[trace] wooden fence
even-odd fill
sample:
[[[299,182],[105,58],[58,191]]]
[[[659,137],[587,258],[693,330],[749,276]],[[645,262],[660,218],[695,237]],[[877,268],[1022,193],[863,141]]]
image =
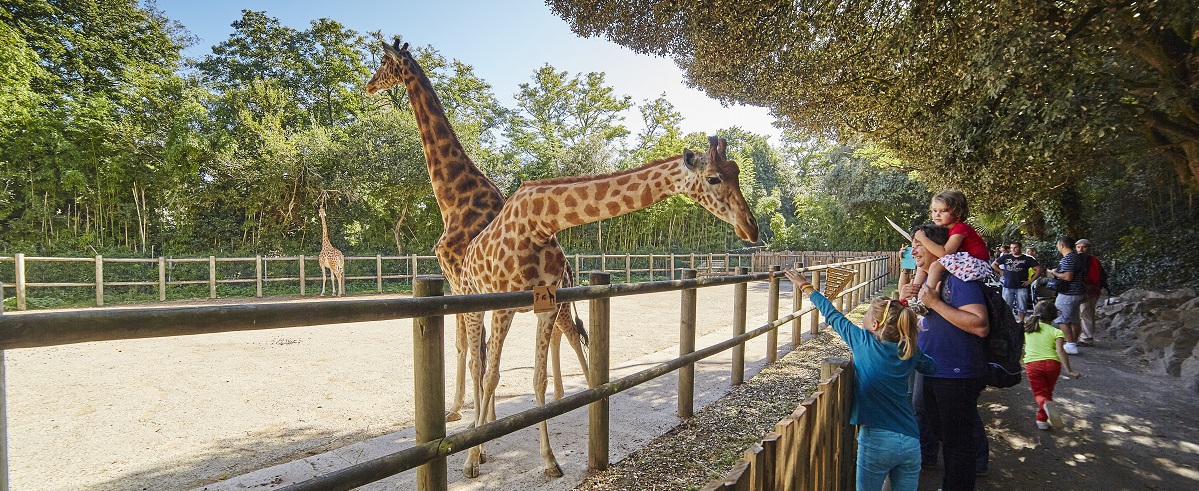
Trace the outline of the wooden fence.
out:
[[[307,295],[310,284],[320,279],[319,265],[314,272],[316,256],[279,256],[183,258],[115,258],[99,256],[84,258],[37,257],[18,253],[13,256],[0,256],[0,265],[12,263],[11,276],[0,274],[0,295],[5,287],[13,290],[17,310],[26,310],[28,291],[32,288],[78,287],[95,289],[95,306],[105,306],[105,289],[111,287],[153,287],[160,301],[166,301],[169,288],[187,285],[207,285],[208,298],[218,298],[218,285],[255,284],[255,297],[263,297],[265,284],[298,285],[300,296]],[[881,254],[856,252],[761,252],[753,254],[719,254],[713,253],[621,255],[568,255],[576,273],[576,284],[583,284],[585,271],[621,272],[624,283],[633,283],[636,277],[652,280],[662,278],[670,280],[679,279],[682,269],[696,269],[700,276],[728,275],[738,267],[749,266],[751,272],[768,271],[774,264],[783,266],[825,264]],[[401,282],[410,289],[413,278],[425,274],[442,274],[434,256],[376,256],[346,257],[347,271],[373,268],[372,274],[346,275],[346,282],[372,282],[376,293],[383,293],[385,282]],[[28,281],[37,263],[91,263],[86,272],[77,272],[76,277],[86,275],[90,281]]]
[[[792,313],[778,317],[780,271],[777,265],[769,272],[751,273],[743,266],[732,275],[696,279],[696,270],[682,270],[683,279],[629,284],[609,284],[610,272],[589,273],[591,286],[558,289],[558,302],[589,301],[591,326],[590,360],[591,388],[535,408],[447,436],[444,418],[444,316],[460,313],[532,306],[533,296],[531,291],[492,294],[442,296],[441,277],[415,279],[415,298],[367,298],[338,301],[336,310],[323,301],[138,309],[93,309],[0,315],[0,389],[4,387],[2,356],[8,350],[78,343],[413,318],[413,354],[430,370],[416,372],[415,387],[417,443],[412,447],[284,487],[289,490],[348,490],[416,467],[418,490],[446,489],[446,456],[585,406],[589,406],[589,467],[597,470],[607,468],[608,415],[608,397],[678,370],[678,416],[691,417],[695,362],[724,351],[732,349],[731,378],[735,385],[744,379],[745,342],[760,335],[767,334],[767,362],[775,360],[778,328],[791,323],[793,347],[802,343],[802,324],[806,323],[813,334],[819,329],[819,312],[810,305],[802,305],[802,295],[795,296]],[[695,302],[682,302],[680,357],[608,383],[608,299],[615,296],[672,291],[694,292],[696,288],[735,284],[733,333],[731,338],[701,349],[694,349]],[[832,266],[855,269],[858,281],[832,300],[843,311],[865,301],[889,282],[893,253],[845,262],[804,268],[818,284],[825,268]],[[745,332],[747,282],[770,281],[767,324]],[[7,394],[0,390],[0,447],[5,453],[0,455],[0,491],[8,490],[7,457],[7,420],[2,418]],[[823,421],[808,417],[815,432],[825,431]],[[833,447],[817,447],[822,453]]]
[[[855,488],[855,465],[856,445],[854,428],[849,423],[853,400],[854,373],[851,360],[829,359],[822,364],[821,384],[793,413],[779,422],[762,440],[745,451],[744,455],[723,478],[709,482],[701,491],[734,490],[846,490]]]

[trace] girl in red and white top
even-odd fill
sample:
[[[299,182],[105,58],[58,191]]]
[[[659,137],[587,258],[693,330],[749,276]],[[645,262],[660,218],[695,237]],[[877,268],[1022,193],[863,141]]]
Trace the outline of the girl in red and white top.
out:
[[[968,216],[968,204],[964,194],[956,190],[946,190],[933,198],[930,204],[930,215],[935,224],[949,228],[949,238],[943,247],[922,237],[923,233],[918,231],[915,238],[925,244],[928,252],[939,257],[937,261],[931,263],[927,271],[921,270],[916,273],[915,283],[933,287],[939,282],[943,272],[947,271],[963,281],[987,280],[992,274],[987,246],[979,233],[964,221]]]

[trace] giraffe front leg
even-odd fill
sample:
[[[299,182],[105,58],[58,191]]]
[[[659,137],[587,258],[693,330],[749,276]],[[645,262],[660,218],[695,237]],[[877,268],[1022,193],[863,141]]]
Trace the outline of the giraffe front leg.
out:
[[[556,312],[538,313],[538,326],[536,334],[536,353],[533,378],[536,403],[539,407],[545,405],[545,395],[547,387],[547,359],[555,320]],[[545,420],[539,423],[540,439],[540,450],[544,464],[544,476],[552,478],[562,477],[563,473],[553,453],[549,440],[548,424]]]
[[[455,316],[456,326],[456,347],[457,353],[456,376],[456,381],[453,405],[446,416],[446,421],[450,422],[461,420],[461,411],[464,407],[465,381],[465,375],[467,359],[467,345],[466,322],[464,318],[464,314],[459,314]]]
[[[483,412],[479,410],[483,396],[484,361],[485,351],[482,334],[483,324],[483,312],[472,312],[461,315],[461,320],[465,322],[464,334],[470,357],[470,367],[476,410],[474,425],[478,426],[485,423],[480,419]],[[475,478],[479,476],[479,466],[487,461],[483,444],[470,448],[466,461],[463,466],[463,475],[468,478]]]
[[[320,296],[324,296],[325,295],[326,285],[326,273],[325,268],[322,264],[321,268],[322,278],[322,288]]]
[[[554,383],[554,400],[558,400],[562,398],[564,394],[563,382],[561,372],[560,348],[562,333],[560,329],[552,329],[551,338],[549,344],[550,348],[550,352],[549,356],[552,364]]]
[[[580,332],[581,325],[577,326],[571,314],[571,308],[570,304],[562,304],[557,321],[556,326],[561,331],[575,352],[580,363],[581,369],[589,388],[591,379],[590,369],[582,343],[582,336]]]

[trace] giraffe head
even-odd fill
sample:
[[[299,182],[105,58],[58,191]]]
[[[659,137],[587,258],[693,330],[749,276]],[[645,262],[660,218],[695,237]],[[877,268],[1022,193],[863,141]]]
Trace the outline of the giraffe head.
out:
[[[710,147],[708,152],[701,154],[684,149],[683,161],[689,171],[693,173],[686,181],[684,193],[719,218],[734,226],[736,234],[743,240],[750,242],[756,242],[758,238],[758,228],[754,217],[740,189],[739,182],[739,168],[736,163],[728,160],[726,153],[726,140],[711,136],[709,140]]]
[[[380,40],[384,50],[384,56],[381,65],[366,85],[367,94],[374,94],[380,90],[385,90],[403,82],[406,73],[411,74],[415,63],[408,49],[408,44],[404,43],[401,47],[398,36],[393,44],[389,44],[384,41]]]

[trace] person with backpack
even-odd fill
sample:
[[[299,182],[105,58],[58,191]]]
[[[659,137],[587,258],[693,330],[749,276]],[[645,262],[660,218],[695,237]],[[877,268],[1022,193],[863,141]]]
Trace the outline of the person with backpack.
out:
[[[914,392],[915,408],[920,433],[922,462],[927,466],[935,465],[939,452],[943,458],[944,466],[942,490],[974,490],[977,473],[984,473],[986,449],[985,431],[977,408],[979,395],[985,386],[987,367],[983,340],[990,331],[986,301],[985,285],[980,281],[964,281],[953,275],[946,275],[941,281],[930,281],[932,288],[913,283],[904,286],[903,296],[907,298],[917,294],[929,311],[923,319],[922,331],[918,339],[918,348],[932,358],[939,368],[933,375],[918,375]],[[926,249],[922,241],[928,240],[942,246],[948,239],[948,230],[934,225],[922,225],[912,229],[913,254],[919,267],[926,267],[938,258]]]
[[[784,271],[798,295],[807,295],[832,328],[850,348],[854,359],[854,400],[849,423],[859,425],[856,482],[858,490],[880,491],[889,476],[891,490],[916,490],[921,470],[919,432],[908,391],[908,376],[915,371],[932,374],[937,371],[935,362],[917,348],[918,329],[916,314],[900,301],[881,297],[873,299],[866,310],[861,327],[853,324],[821,294],[817,292],[802,271],[792,269]]]
[[[1084,278],[1090,263],[1082,260],[1081,256],[1074,251],[1075,245],[1075,240],[1065,235],[1057,241],[1056,247],[1063,256],[1057,269],[1048,271],[1048,275],[1053,279],[1067,282],[1059,292],[1054,303],[1058,311],[1058,316],[1054,322],[1063,333],[1065,340],[1064,351],[1071,356],[1079,354],[1077,343],[1080,334],[1079,311],[1085,296]]]
[[[1053,391],[1062,369],[1072,378],[1078,378],[1082,375],[1071,368],[1068,354],[1064,350],[1063,332],[1047,323],[1058,315],[1053,304],[1043,299],[1034,306],[1034,314],[1024,325],[1025,339],[1023,360],[1030,387],[1037,405],[1035,420],[1038,429],[1047,430],[1052,428],[1061,429],[1063,425],[1057,403],[1053,401]]]
[[[1106,272],[1102,267],[1098,258],[1091,254],[1091,242],[1086,238],[1078,240],[1075,244],[1075,251],[1088,266],[1084,281],[1085,296],[1080,308],[1080,317],[1081,332],[1077,344],[1084,347],[1094,345],[1094,330],[1096,310],[1096,306],[1103,289],[1108,289]]]

